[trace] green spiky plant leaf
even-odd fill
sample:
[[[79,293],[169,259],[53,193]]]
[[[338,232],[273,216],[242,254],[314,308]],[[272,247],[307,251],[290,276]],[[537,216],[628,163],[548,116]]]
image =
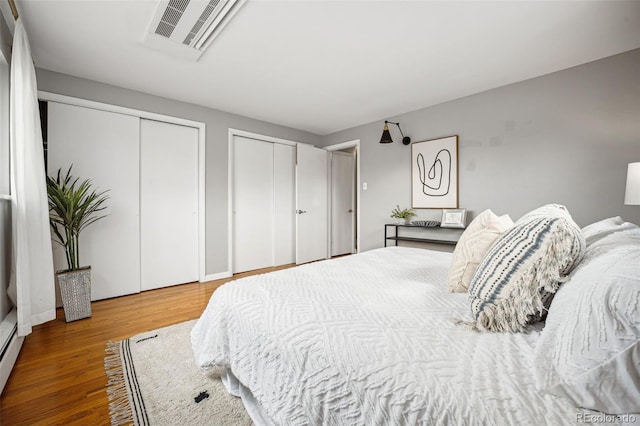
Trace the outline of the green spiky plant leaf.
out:
[[[414,216],[416,216],[416,214],[414,210],[410,208],[402,209],[401,209],[398,204],[394,209],[392,209],[390,217],[394,218],[403,219],[410,218]]]
[[[94,191],[92,182],[87,179],[79,183],[79,178],[75,178],[71,173],[73,165],[71,165],[64,176],[59,168],[55,179],[47,176],[47,189],[50,218],[50,223],[54,236],[54,240],[64,248],[69,271],[80,269],[79,242],[80,234],[86,227],[107,216],[99,213],[106,209],[106,202],[109,198],[108,190],[100,192]]]

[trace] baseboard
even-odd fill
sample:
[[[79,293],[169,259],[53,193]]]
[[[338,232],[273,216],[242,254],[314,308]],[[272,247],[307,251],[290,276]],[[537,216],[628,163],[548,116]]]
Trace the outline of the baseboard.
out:
[[[2,321],[0,325],[0,394],[1,394],[8,379],[20,351],[24,338],[17,335],[17,317],[15,307]]]
[[[223,272],[215,274],[205,275],[203,279],[199,282],[205,282],[210,281],[227,278],[232,277],[232,273],[228,271],[224,272]]]

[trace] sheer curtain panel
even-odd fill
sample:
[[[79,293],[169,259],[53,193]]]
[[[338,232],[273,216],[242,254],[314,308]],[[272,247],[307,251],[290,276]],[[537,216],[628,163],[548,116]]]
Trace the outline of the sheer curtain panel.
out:
[[[55,318],[55,296],[53,262],[48,210],[43,149],[38,104],[36,78],[28,39],[20,17],[15,24],[11,66],[10,117],[11,143],[11,172],[13,255],[13,269],[9,290],[9,294],[17,308],[18,336],[26,336],[32,331],[32,327]]]

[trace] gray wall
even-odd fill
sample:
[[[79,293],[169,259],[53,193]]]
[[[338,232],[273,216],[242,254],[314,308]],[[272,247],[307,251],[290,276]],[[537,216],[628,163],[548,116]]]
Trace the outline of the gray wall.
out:
[[[457,134],[459,138],[459,206],[476,214],[488,208],[499,214],[508,213],[515,220],[528,211],[547,203],[558,203],[566,205],[577,223],[582,226],[603,218],[619,215],[629,221],[640,224],[640,206],[623,205],[627,163],[640,160],[640,50],[635,50],[580,66],[394,117],[383,117],[378,121],[339,132],[323,137],[323,147],[354,139],[361,139],[361,179],[368,184],[368,190],[362,192],[361,227],[362,249],[366,250],[382,246],[383,224],[389,221],[389,212],[395,205],[410,206],[410,147],[402,145],[397,128],[391,130],[395,143],[387,145],[379,144],[384,119],[400,122],[403,131],[414,142]],[[440,210],[418,210],[418,218],[439,218]]]
[[[227,239],[228,155],[228,129],[233,128],[305,143],[321,145],[321,137],[313,134],[187,103],[172,100],[46,70],[37,69],[38,86],[40,90],[121,106],[202,122],[206,123],[206,274],[213,274],[228,271]]]

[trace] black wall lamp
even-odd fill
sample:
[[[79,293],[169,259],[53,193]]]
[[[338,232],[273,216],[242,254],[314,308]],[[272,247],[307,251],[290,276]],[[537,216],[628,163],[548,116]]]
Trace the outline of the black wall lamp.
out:
[[[401,142],[405,145],[410,145],[411,141],[410,137],[404,135],[400,127],[399,123],[395,122],[392,122],[385,120],[385,123],[383,131],[381,138],[380,143],[393,143],[393,140],[391,136],[389,131],[388,124],[393,124],[397,125],[403,138]]]

